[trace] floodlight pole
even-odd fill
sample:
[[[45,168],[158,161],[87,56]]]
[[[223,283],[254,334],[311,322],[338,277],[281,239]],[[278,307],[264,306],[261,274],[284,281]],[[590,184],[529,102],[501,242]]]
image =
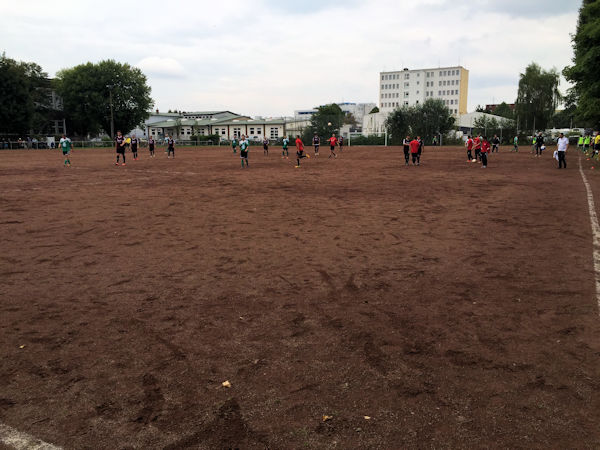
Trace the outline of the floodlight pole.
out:
[[[113,107],[112,92],[113,86],[111,85],[106,85],[109,90],[109,102],[110,106],[111,122],[111,139],[113,139],[115,135],[114,134],[114,120]]]

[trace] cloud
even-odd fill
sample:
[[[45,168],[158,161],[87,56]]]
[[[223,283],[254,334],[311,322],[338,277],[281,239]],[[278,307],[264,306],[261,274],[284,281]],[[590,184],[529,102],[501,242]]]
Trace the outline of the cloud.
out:
[[[151,77],[166,78],[182,78],[186,76],[185,68],[175,59],[171,58],[163,58],[155,56],[151,56],[143,59],[136,64],[145,74]]]

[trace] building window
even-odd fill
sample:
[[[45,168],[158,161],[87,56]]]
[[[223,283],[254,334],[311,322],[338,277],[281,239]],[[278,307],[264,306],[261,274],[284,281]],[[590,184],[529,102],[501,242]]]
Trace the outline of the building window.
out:
[[[421,84],[420,83],[420,81],[417,81],[417,85]]]
[[[262,130],[259,128],[257,128],[256,133],[257,135],[261,135]]]
[[[408,98],[409,94],[408,92],[404,92],[404,98]]]
[[[252,127],[248,130],[250,130],[249,133],[250,135],[254,135],[254,128]]]
[[[273,140],[274,139],[278,138],[279,134],[279,128],[270,128],[270,136]]]
[[[409,75],[407,72],[404,76],[404,79],[409,79]]]
[[[442,86],[442,81],[439,81],[438,84],[438,86]]]
[[[222,135],[226,135],[226,129],[222,129],[221,133]]]
[[[404,85],[405,88],[408,88],[409,86],[409,82],[405,82]]]
[[[404,106],[408,106],[409,102],[408,101],[404,101]]]

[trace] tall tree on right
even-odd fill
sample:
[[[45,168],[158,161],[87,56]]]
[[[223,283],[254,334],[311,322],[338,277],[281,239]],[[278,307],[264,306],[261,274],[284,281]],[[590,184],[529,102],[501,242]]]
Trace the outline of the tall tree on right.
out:
[[[520,76],[516,106],[516,116],[520,129],[534,131],[546,128],[550,120],[554,114],[557,106],[561,99],[561,95],[558,89],[559,81],[559,73],[554,69],[547,71],[543,69],[536,63],[531,63]]]
[[[598,126],[600,119],[600,0],[584,0],[579,12],[579,17],[576,32],[572,39],[574,52],[573,65],[566,67],[563,71],[564,77],[575,85],[570,91],[576,104],[575,118],[585,125]]]

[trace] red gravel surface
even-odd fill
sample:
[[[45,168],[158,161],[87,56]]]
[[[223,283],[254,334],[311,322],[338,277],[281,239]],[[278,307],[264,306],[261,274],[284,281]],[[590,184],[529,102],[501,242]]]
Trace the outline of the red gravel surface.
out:
[[[239,157],[226,148],[180,149],[173,161],[161,151],[151,160],[143,149],[140,160],[116,168],[112,150],[75,150],[71,169],[63,168],[59,151],[10,151],[0,153],[0,230],[0,422],[65,448],[362,448],[453,447],[476,448],[600,448],[600,320],[595,292],[588,204],[575,150],[568,154],[569,169],[559,171],[549,154],[541,158],[504,149],[491,156],[488,170],[467,161],[463,148],[425,149],[421,166],[405,168],[401,148],[347,147],[338,159],[306,158],[298,170],[274,148],[267,158],[259,147],[250,149],[250,169],[241,170]],[[600,177],[583,157],[583,166],[600,204]]]

